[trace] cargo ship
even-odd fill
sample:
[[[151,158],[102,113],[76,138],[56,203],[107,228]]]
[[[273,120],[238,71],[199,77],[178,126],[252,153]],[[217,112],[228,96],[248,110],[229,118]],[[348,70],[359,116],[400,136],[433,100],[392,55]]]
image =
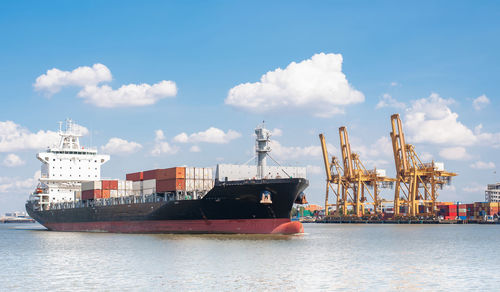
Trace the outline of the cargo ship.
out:
[[[37,158],[42,162],[42,173],[39,184],[26,203],[26,209],[30,216],[49,230],[58,231],[114,232],[119,233],[228,233],[251,234],[291,234],[304,232],[300,222],[290,220],[293,203],[305,203],[304,191],[308,185],[305,168],[295,167],[267,166],[266,158],[271,150],[269,145],[271,133],[262,124],[255,129],[257,165],[238,165],[218,164],[213,178],[211,168],[174,167],[127,174],[126,180],[100,180],[100,166],[109,160],[109,155],[98,155],[96,149],[80,147],[79,140],[80,135],[69,120],[65,131],[59,130],[61,140],[59,144],[38,154]]]

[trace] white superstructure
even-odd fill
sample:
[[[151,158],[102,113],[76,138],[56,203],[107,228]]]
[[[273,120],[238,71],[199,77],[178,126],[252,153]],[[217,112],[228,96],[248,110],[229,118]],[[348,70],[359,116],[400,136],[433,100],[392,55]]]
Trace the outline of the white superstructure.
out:
[[[288,178],[306,178],[306,167],[276,166],[268,166],[266,162],[266,158],[271,151],[270,142],[271,132],[265,128],[264,122],[255,129],[256,139],[256,144],[255,148],[257,160],[257,165],[245,165],[223,164],[217,165],[215,179],[221,181],[229,180],[227,181],[254,179],[265,179]]]
[[[60,140],[58,144],[48,148],[46,151],[38,153],[37,158],[42,162],[40,183],[34,195],[38,197],[41,207],[50,203],[65,202],[70,202],[74,200],[75,192],[79,192],[83,181],[91,181],[100,180],[101,176],[101,165],[110,159],[109,155],[98,155],[96,149],[82,147],[79,142],[81,135],[78,126],[68,119],[66,122],[66,127],[63,131],[61,125],[59,130]]]
[[[485,192],[485,201],[488,202],[500,202],[500,183],[495,183],[497,184],[488,184],[487,189]]]

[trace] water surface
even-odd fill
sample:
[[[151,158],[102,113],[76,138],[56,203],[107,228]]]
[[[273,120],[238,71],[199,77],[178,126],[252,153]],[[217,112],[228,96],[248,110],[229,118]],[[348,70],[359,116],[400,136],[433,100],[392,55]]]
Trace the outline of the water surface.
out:
[[[45,291],[50,290],[81,291],[88,290],[123,291],[206,290],[229,291],[239,290],[288,291],[332,290],[359,291],[419,290],[445,291],[484,290],[495,291],[500,288],[500,225],[403,225],[305,224],[305,234],[288,236],[222,235],[152,235],[65,232],[51,232],[36,224],[0,224],[0,291]]]

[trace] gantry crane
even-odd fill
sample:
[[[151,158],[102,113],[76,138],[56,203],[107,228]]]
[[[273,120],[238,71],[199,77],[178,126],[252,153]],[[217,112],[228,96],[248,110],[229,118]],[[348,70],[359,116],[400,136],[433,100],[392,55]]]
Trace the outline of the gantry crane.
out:
[[[340,215],[340,208],[339,210],[340,203],[344,200],[341,196],[341,190],[343,182],[342,179],[342,169],[339,162],[338,158],[333,155],[330,163],[329,159],[324,134],[320,134],[319,136],[321,144],[325,168],[326,176],[326,184],[325,207],[325,216],[329,215],[329,206],[335,206],[335,215]],[[330,188],[334,194],[336,198],[336,204],[329,204],[329,192]],[[345,206],[342,210],[346,210]]]
[[[394,213],[396,217],[402,216],[400,209],[401,206],[407,206],[408,211],[405,215],[413,217],[418,215],[425,216],[434,216],[438,194],[437,187],[441,188],[445,184],[450,183],[452,177],[458,174],[450,172],[444,170],[444,165],[433,162],[429,163],[422,163],[415,151],[415,146],[406,144],[401,121],[399,114],[392,114],[391,119],[392,131],[390,134],[392,142],[396,171],[396,183],[394,199]],[[418,206],[422,206],[420,210]]]
[[[328,157],[324,135],[320,133],[320,139],[323,151],[323,156],[327,179],[325,202],[325,215],[328,215],[328,207],[335,204],[328,204],[328,196],[330,188],[336,196],[336,215],[347,216],[348,206],[352,206],[352,214],[357,217],[362,217],[364,214],[365,205],[373,205],[375,214],[380,213],[381,200],[379,196],[379,187],[388,187],[395,180],[385,176],[384,171],[370,170],[366,170],[360,159],[358,154],[352,153],[346,128],[341,126],[339,129],[340,145],[342,156],[342,166],[337,158],[333,156],[330,164]],[[368,202],[367,193],[373,202]]]

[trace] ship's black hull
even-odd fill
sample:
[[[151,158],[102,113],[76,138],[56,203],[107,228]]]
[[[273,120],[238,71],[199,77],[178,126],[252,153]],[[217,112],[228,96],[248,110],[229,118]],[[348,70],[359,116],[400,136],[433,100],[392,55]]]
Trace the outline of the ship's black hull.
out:
[[[291,233],[300,232],[301,227],[294,222],[290,222],[290,214],[293,204],[297,197],[308,185],[307,179],[275,179],[271,180],[256,180],[219,183],[201,199],[193,200],[177,200],[148,203],[121,204],[117,205],[87,207],[39,211],[34,210],[29,202],[26,208],[31,217],[51,230],[76,231],[95,231],[116,232],[153,233],[187,232],[200,233]],[[262,203],[262,194],[268,191],[271,195],[271,203]]]

